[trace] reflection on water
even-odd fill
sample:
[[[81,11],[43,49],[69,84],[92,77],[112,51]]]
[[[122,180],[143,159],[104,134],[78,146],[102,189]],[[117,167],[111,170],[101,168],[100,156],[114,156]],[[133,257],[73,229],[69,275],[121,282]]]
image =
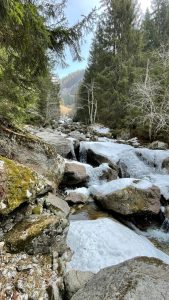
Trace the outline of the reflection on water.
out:
[[[99,218],[112,218],[112,215],[107,212],[102,210],[93,202],[92,203],[81,206],[74,206],[75,212],[74,212],[71,214],[70,215],[69,220],[73,221],[82,220],[95,220]]]

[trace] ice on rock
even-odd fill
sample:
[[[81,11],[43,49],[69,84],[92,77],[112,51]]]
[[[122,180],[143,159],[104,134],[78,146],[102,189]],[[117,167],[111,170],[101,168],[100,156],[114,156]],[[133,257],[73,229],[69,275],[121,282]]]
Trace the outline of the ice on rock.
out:
[[[102,134],[108,134],[110,131],[110,129],[101,125],[97,124],[95,125],[93,125],[92,128],[95,132]]]
[[[127,177],[141,179],[145,179],[149,180],[153,184],[160,188],[161,194],[169,201],[169,176],[166,169],[162,168],[162,162],[167,158],[169,158],[169,150],[152,150],[145,148],[135,148],[128,145],[115,143],[113,142],[85,142],[81,143],[81,153],[83,153],[83,157],[85,158],[87,150],[91,150],[95,153],[103,156],[109,159],[113,163],[119,164],[121,169],[122,177]],[[122,188],[126,181],[120,181],[115,184],[122,184]],[[109,184],[106,188],[110,186]]]
[[[69,189],[68,189],[65,191],[67,195],[72,192],[73,192],[85,195],[85,196],[89,196],[90,195],[89,192],[88,188],[82,187],[83,188]]]
[[[140,256],[155,257],[162,260],[167,263],[169,263],[169,256],[159,250],[150,242],[144,237],[139,235],[130,229],[121,224],[110,219],[100,219],[92,221],[77,221],[71,222],[67,238],[67,243],[73,252],[72,260],[67,264],[67,269],[74,269],[84,271],[88,271],[97,272],[101,269],[110,266],[115,265],[129,259]]]
[[[119,161],[120,157],[124,151],[134,148],[131,146],[123,144],[119,144],[112,142],[82,142],[80,146],[80,151],[85,157],[85,152],[90,149],[90,151],[91,149],[94,153],[99,154],[109,159],[112,163],[116,163]]]
[[[135,187],[139,189],[147,189],[152,187],[152,183],[148,180],[144,179],[143,180],[139,180],[132,178],[123,178],[115,180],[106,183],[102,185],[94,185],[89,188],[90,192],[92,195],[97,194],[106,195],[114,192],[125,188],[129,186],[131,186]]]
[[[150,174],[166,174],[166,170],[161,167],[162,163],[165,158],[169,157],[169,153],[164,153],[168,151],[159,150],[139,149],[133,149],[131,150],[123,153],[120,158],[120,165],[124,164],[127,168],[127,173],[131,176],[129,177],[134,177],[141,178]]]
[[[158,187],[159,187],[161,194],[166,200],[169,200],[169,175],[164,175],[154,174],[156,175],[151,175],[146,178],[151,181],[152,184]]]
[[[85,156],[85,152],[90,149],[95,153],[103,156],[109,159],[113,163],[123,163],[126,165],[128,174],[132,177],[141,178],[150,174],[156,174],[154,173],[162,174],[166,174],[166,170],[161,168],[163,160],[169,157],[169,150],[152,150],[144,148],[135,148],[129,145],[116,143],[112,142],[82,142],[80,149],[81,153]]]
[[[88,174],[90,178],[89,183],[88,181],[88,185],[89,187],[93,185],[97,185],[97,184],[99,185],[104,183],[104,180],[101,180],[100,178],[104,173],[104,172],[108,171],[109,167],[107,163],[104,163],[102,164],[98,167],[96,168],[88,169]]]

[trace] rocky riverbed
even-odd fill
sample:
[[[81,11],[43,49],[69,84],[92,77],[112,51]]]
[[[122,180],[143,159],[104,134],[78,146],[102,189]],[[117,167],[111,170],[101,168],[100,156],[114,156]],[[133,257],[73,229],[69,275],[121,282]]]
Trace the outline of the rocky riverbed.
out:
[[[26,126],[24,131],[3,127],[0,131],[0,223],[0,255],[1,259],[0,274],[0,299],[52,299],[57,300],[82,299],[168,299],[169,232],[169,210],[168,206],[169,196],[169,154],[168,145],[158,141],[146,146],[141,145],[137,139],[127,139],[122,138],[114,139],[110,130],[100,125],[86,126],[79,123],[73,123],[69,118],[60,121],[52,128],[38,128]],[[124,275],[127,271],[130,275],[126,281]]]

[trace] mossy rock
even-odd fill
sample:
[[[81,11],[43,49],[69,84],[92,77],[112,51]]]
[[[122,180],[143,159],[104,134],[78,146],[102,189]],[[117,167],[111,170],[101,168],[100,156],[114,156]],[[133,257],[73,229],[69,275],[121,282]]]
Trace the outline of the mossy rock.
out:
[[[43,253],[45,248],[45,252],[48,253],[53,243],[53,238],[56,238],[57,234],[57,230],[59,230],[59,234],[61,234],[61,229],[59,228],[61,225],[62,231],[64,231],[65,225],[62,219],[56,216],[43,215],[37,216],[39,215],[33,215],[26,218],[22,221],[18,223],[6,234],[4,238],[7,249],[12,252],[16,252],[25,251],[31,254],[36,253]]]
[[[42,176],[40,176],[29,168],[25,166],[8,159],[0,156],[0,214],[4,215],[8,214],[18,207],[23,203],[32,199],[41,191],[43,190],[45,185],[45,181]]]
[[[147,213],[158,214],[160,210],[160,192],[158,188],[154,186],[150,188],[146,189],[142,189],[136,188],[132,186],[130,186],[123,189],[115,191],[106,195],[102,195],[98,193],[98,194],[94,195],[94,199],[100,203],[104,208],[114,211],[123,215],[139,214],[143,213]]]
[[[54,187],[57,188],[61,181],[63,176],[65,164],[64,160],[57,152],[56,148],[50,144],[44,141],[38,137],[18,128],[0,124],[0,155],[16,161],[29,167],[39,174],[40,174],[52,182]]]

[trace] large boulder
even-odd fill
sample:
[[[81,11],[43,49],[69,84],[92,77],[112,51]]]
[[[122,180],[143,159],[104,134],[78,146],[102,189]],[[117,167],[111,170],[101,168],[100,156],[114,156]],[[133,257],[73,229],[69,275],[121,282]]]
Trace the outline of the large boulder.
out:
[[[89,192],[87,188],[83,187],[84,188],[78,188],[74,190],[69,190],[67,191],[67,195],[65,199],[65,201],[71,204],[78,204],[82,203],[83,204],[90,202],[92,199],[91,200]]]
[[[43,191],[47,183],[42,176],[40,176],[29,168],[6,158],[0,157],[0,214],[4,215],[8,214],[25,202],[28,202],[36,197],[36,195]]]
[[[169,157],[165,159],[164,159],[162,163],[162,168],[166,169],[168,174],[169,174]]]
[[[65,287],[66,299],[71,299],[71,298],[79,289],[83,288],[88,281],[92,278],[94,274],[91,272],[83,272],[75,270],[70,270],[65,274],[64,281]]]
[[[74,139],[79,141],[79,142],[87,140],[86,139],[86,138],[85,134],[82,133],[76,130],[72,131],[69,133],[70,138],[71,137],[74,138]]]
[[[15,160],[30,167],[37,172],[42,175],[55,182],[55,186],[59,184],[63,174],[64,170],[64,160],[57,152],[55,148],[50,144],[35,136],[35,132],[32,131],[33,135],[24,130],[8,124],[0,124],[0,155],[7,157],[7,158]]]
[[[160,141],[155,141],[153,142],[149,145],[149,149],[158,150],[167,150],[168,148],[168,144],[164,142]]]
[[[73,300],[81,300],[85,299],[90,300],[118,300],[122,299],[129,300],[143,300],[147,299],[152,300],[156,299],[161,300],[169,298],[169,270],[168,265],[157,259],[152,258],[140,257],[125,262],[115,266],[107,268],[102,270],[97,274],[81,289],[70,299]]]
[[[107,163],[113,170],[118,171],[118,166],[114,163],[111,161],[111,159],[99,153],[95,152],[91,149],[88,149],[87,152],[87,162],[94,166],[98,166],[104,163]]]
[[[130,179],[120,179],[107,183],[100,187],[96,186],[90,190],[95,200],[101,204],[106,209],[114,211],[123,215],[139,214],[143,213],[147,213],[158,214],[160,210],[160,191],[157,187],[152,185],[150,182],[138,180],[134,180],[129,178]]]
[[[32,135],[28,134],[24,132],[18,132],[12,131],[8,129],[0,129],[0,155],[13,159],[31,168],[40,174],[44,176],[54,183],[56,188],[59,184],[63,175],[65,165],[64,160],[57,152],[55,148],[51,145],[47,143]]]
[[[56,149],[57,153],[66,158],[69,157],[69,158],[73,158],[75,157],[74,148],[74,142],[73,140],[60,135],[57,131],[53,131],[51,132],[47,129],[43,129],[45,130],[36,133],[36,137],[37,136],[47,143],[51,145]]]
[[[68,226],[68,221],[65,219],[57,216],[45,215],[32,215],[27,217],[22,221],[18,222],[4,237],[5,243],[8,250],[15,253],[22,251],[24,251],[30,254],[45,253],[51,253],[52,249],[56,251],[61,254],[65,252],[66,246],[66,237]]]
[[[51,212],[55,213],[54,214],[67,217],[68,216],[70,212],[70,208],[66,201],[65,201],[59,197],[51,193],[49,193],[46,198],[45,201],[47,208],[49,208]]]
[[[71,162],[67,161],[65,164],[65,169],[63,178],[62,183],[64,185],[69,186],[76,185],[74,186],[81,184],[85,184],[89,179],[89,175],[88,175],[86,167],[81,163],[75,162]]]

